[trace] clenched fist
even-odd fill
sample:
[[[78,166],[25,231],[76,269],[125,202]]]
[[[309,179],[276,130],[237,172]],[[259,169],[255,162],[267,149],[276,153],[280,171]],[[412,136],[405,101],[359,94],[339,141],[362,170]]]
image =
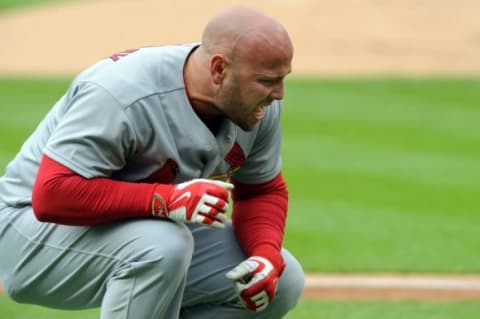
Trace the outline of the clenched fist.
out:
[[[226,212],[228,208],[229,195],[229,191],[233,189],[233,185],[225,182],[205,179],[196,179],[176,185],[158,185],[153,195],[152,204],[152,215],[159,217],[168,218],[177,222],[185,222],[205,225],[217,228],[223,228],[226,220]]]
[[[234,282],[236,290],[245,307],[256,312],[264,310],[268,305],[270,301],[274,298],[277,287],[277,284],[280,274],[274,267],[270,261],[263,257],[257,256],[252,256],[238,265],[232,270],[226,274],[226,277]]]

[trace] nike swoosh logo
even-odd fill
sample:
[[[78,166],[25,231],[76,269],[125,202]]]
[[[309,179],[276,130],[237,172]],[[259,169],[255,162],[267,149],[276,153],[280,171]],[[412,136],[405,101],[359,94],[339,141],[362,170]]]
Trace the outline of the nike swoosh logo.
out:
[[[191,196],[191,192],[189,191],[187,192],[186,192],[181,195],[175,200],[171,203],[174,204],[184,199],[184,198],[188,200]]]

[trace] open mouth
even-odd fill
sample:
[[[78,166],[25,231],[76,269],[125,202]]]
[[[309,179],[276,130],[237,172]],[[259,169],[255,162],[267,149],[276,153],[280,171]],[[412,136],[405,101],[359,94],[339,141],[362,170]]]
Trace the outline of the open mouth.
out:
[[[266,102],[262,104],[256,109],[254,114],[256,119],[259,120],[260,120],[264,117],[266,108],[270,105],[271,105],[272,102]]]
[[[258,107],[255,112],[254,114],[256,119],[259,120],[260,120],[264,117],[265,111],[266,106],[265,105],[261,105],[263,106]]]

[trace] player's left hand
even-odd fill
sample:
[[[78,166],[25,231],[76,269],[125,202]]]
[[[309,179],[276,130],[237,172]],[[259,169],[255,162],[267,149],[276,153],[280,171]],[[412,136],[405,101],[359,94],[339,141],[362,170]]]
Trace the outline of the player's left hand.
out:
[[[258,312],[264,310],[275,295],[279,274],[270,261],[263,257],[257,256],[252,256],[241,263],[232,270],[226,274],[227,279],[234,281],[236,290],[241,300],[248,309]]]

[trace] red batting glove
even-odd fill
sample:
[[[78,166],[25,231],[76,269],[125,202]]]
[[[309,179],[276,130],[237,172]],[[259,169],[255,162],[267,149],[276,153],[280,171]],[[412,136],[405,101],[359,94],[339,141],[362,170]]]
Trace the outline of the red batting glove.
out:
[[[252,256],[238,265],[238,266],[226,274],[227,278],[234,281],[236,290],[241,300],[248,309],[258,312],[264,310],[268,305],[270,301],[274,298],[277,287],[277,284],[280,274],[274,267],[270,261],[263,257],[257,256]]]
[[[168,218],[177,222],[185,222],[205,225],[217,228],[223,228],[227,218],[225,214],[228,208],[229,195],[229,191],[233,189],[232,184],[219,181],[203,179],[196,179],[176,185],[158,185],[154,193],[152,201],[152,215],[159,217]]]

